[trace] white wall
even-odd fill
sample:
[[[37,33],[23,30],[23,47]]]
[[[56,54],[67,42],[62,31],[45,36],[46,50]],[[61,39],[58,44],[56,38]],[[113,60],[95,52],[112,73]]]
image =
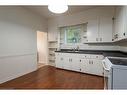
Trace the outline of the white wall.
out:
[[[47,32],[43,32],[37,31],[37,43],[38,57],[38,63],[42,63],[47,64],[47,59],[48,55],[47,50],[48,52],[47,41]]]
[[[33,71],[37,69],[37,40],[36,31],[40,30],[41,31],[47,32],[47,20],[21,7],[2,7],[1,5],[0,10],[0,83],[7,81],[25,74]]]
[[[97,7],[92,9],[86,10],[81,12],[66,16],[65,15],[54,18],[49,19],[48,22],[48,39],[51,40],[56,40],[59,38],[58,34],[59,36],[59,32],[58,27],[60,27],[72,25],[81,24],[87,22],[88,22],[88,20],[97,18],[98,17],[113,17],[114,15],[114,7]],[[119,46],[118,46],[115,44],[86,44],[78,46],[81,48],[79,49],[88,49],[103,50],[119,50]],[[65,45],[63,44],[59,47],[62,48],[72,48],[75,46],[69,45]],[[52,35],[54,36],[51,36]]]

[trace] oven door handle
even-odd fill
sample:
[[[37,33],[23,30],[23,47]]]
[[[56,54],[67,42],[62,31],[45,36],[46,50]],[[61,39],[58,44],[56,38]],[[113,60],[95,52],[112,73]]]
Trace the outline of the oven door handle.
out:
[[[104,70],[108,71],[110,70],[106,68],[104,64],[105,64],[105,61],[102,61],[103,63],[102,62]]]

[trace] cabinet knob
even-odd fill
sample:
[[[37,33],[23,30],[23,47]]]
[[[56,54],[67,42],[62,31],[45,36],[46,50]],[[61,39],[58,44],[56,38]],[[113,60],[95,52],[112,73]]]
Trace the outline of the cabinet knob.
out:
[[[89,64],[91,64],[91,61],[89,59]]]
[[[69,62],[72,62],[72,59],[69,59]]]
[[[125,36],[125,33],[122,34]]]
[[[79,69],[80,71],[82,70],[80,69]]]
[[[81,60],[80,61],[81,63]]]

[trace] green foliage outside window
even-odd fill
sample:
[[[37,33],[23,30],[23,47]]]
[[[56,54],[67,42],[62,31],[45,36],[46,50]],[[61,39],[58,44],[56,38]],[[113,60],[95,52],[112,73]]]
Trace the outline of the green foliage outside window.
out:
[[[63,42],[64,40],[64,44],[71,44],[76,43],[77,44],[81,43],[81,40],[82,38],[85,25],[83,24],[79,25],[77,25],[71,26],[61,27],[60,30],[60,37]]]
[[[66,30],[66,39],[67,43],[80,43],[81,41],[81,35],[80,31],[82,31],[78,28],[75,28],[71,27],[67,29]]]

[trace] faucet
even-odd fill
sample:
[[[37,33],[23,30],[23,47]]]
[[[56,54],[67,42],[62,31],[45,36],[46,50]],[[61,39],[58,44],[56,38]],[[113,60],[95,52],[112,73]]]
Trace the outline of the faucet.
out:
[[[79,46],[76,47],[71,50],[75,51],[79,51]]]
[[[79,46],[77,46],[75,50],[78,51],[79,51]]]
[[[79,46],[78,46],[75,48],[76,47],[72,48],[72,51],[79,51]]]

